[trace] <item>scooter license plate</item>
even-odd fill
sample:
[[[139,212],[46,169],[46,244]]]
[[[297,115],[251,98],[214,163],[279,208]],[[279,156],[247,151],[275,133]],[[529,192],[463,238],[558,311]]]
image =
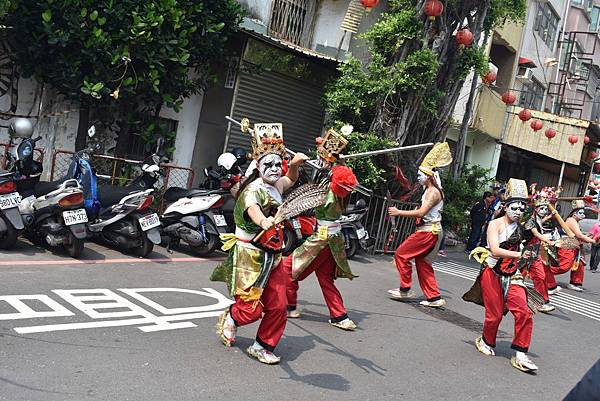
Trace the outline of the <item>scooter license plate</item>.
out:
[[[138,220],[142,231],[147,231],[151,229],[159,226],[160,224],[159,216],[155,213],[151,214],[143,217]]]
[[[14,193],[10,193],[5,195],[0,195],[0,209],[3,209],[2,210],[11,208],[18,207],[22,199],[19,193],[15,192]]]
[[[88,218],[85,209],[79,209],[75,210],[63,211],[63,218],[66,226],[70,226],[75,224],[86,223],[88,222]]]
[[[227,226],[227,223],[224,216],[222,215],[214,215],[215,224],[219,227],[222,227]]]
[[[366,230],[363,228],[359,228],[355,231],[357,231],[357,235],[358,239],[363,239],[366,235]]]
[[[294,229],[301,229],[301,225],[300,221],[296,219],[292,219],[292,224]]]

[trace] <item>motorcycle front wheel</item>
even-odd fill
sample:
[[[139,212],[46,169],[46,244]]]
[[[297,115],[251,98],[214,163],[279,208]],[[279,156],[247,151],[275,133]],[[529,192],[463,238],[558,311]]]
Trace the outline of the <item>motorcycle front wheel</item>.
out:
[[[136,256],[141,257],[146,257],[152,252],[154,247],[154,243],[149,239],[145,232],[141,232],[140,239],[140,245],[132,249],[132,253]]]
[[[73,233],[69,232],[68,237],[68,244],[63,244],[63,247],[69,256],[76,259],[80,257],[84,249],[84,245],[85,241],[83,239],[79,239],[74,236]]]
[[[208,232],[210,227],[210,231],[214,232],[218,232],[216,228],[212,222],[208,221],[204,224],[206,224],[205,231],[207,239],[207,242],[201,245],[193,246],[190,245],[190,249],[198,256],[207,256],[213,253],[221,243],[218,235],[211,234]]]
[[[348,246],[345,251],[346,251],[346,255],[349,259],[354,257],[355,256],[359,246],[358,240],[350,239],[347,244]]]
[[[9,221],[5,217],[0,216],[4,220],[6,227],[6,231],[0,234],[0,249],[4,249],[6,250],[12,248],[16,244],[18,233]]]

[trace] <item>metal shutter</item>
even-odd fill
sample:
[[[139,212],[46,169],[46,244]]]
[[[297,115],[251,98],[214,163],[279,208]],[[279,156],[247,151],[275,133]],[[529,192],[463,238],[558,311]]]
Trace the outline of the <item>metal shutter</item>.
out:
[[[250,119],[251,124],[262,122],[279,122],[283,123],[284,140],[287,147],[296,152],[305,152],[315,149],[314,138],[322,134],[324,115],[324,111],[321,102],[324,89],[274,72],[265,72],[258,74],[252,74],[241,71],[234,106],[233,117],[238,121],[245,117]],[[232,125],[227,144],[227,149],[230,150],[235,147],[239,147],[250,150],[250,143],[248,135],[241,132],[237,126]]]

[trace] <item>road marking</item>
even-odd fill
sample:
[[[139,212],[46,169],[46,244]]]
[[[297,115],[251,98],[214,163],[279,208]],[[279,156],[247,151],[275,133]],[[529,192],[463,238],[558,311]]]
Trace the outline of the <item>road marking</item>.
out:
[[[109,289],[89,289],[51,290],[54,294],[87,316],[91,321],[41,325],[13,328],[17,333],[24,334],[109,327],[131,326],[136,325],[143,333],[197,327],[191,320],[218,316],[233,303],[228,297],[211,288],[197,290],[173,288],[123,288],[118,290],[144,305],[148,308],[144,308]],[[8,304],[15,312],[0,314],[0,320],[37,319],[55,317],[78,316],[43,293],[35,295],[16,295],[0,296],[0,301]],[[199,305],[172,308],[160,304],[145,294],[151,293],[163,300],[165,293],[195,295],[202,297]],[[46,306],[41,308],[37,304],[37,310],[22,301],[36,301]],[[204,304],[205,298],[212,299],[212,303]],[[148,307],[160,313],[149,312]]]
[[[552,304],[560,308],[600,322],[600,303],[599,303],[561,291],[557,294],[550,296]],[[443,261],[433,263],[434,270],[471,281],[475,281],[479,273],[479,268],[460,264],[455,262]]]
[[[0,261],[0,266],[49,265],[70,265],[89,264],[93,265],[100,264],[114,264],[137,263],[164,263],[175,262],[179,263],[184,262],[195,262],[218,261],[222,261],[224,257],[212,258],[186,257],[176,257],[174,258],[126,258],[104,259],[94,259],[84,260],[72,259],[50,260],[25,260]]]

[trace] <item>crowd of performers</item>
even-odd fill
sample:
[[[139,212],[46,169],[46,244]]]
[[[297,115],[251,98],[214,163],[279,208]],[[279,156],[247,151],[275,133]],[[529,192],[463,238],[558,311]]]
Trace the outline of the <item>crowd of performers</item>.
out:
[[[327,190],[324,199],[315,209],[317,224],[314,234],[285,259],[281,254],[283,234],[275,216],[282,201],[282,194],[295,184],[300,166],[309,159],[305,154],[297,153],[286,167],[284,161],[286,152],[281,124],[264,124],[251,129],[253,154],[257,166],[238,187],[234,215],[236,231],[223,247],[230,250],[227,259],[214,270],[211,280],[226,282],[234,302],[220,317],[217,326],[217,334],[225,346],[234,345],[238,328],[260,320],[255,342],[246,350],[249,355],[266,364],[276,364],[281,360],[273,353],[283,334],[288,318],[299,318],[301,314],[297,306],[297,294],[300,282],[314,273],[321,288],[330,316],[328,324],[345,331],[356,330],[356,325],[348,315],[342,296],[335,283],[336,278],[355,279],[346,258],[340,224],[336,221],[346,209],[348,197],[358,183],[351,169],[344,165],[339,157],[348,142],[343,134],[332,130],[317,141],[318,171],[314,180]],[[554,309],[548,297],[560,290],[555,281],[555,275],[570,273],[570,290],[582,291],[584,267],[582,244],[595,242],[580,231],[579,223],[584,217],[585,202],[577,199],[572,202],[573,209],[564,222],[554,207],[558,197],[553,188],[533,189],[530,197],[527,185],[523,180],[510,179],[507,186],[503,213],[489,224],[487,232],[487,248],[475,248],[470,254],[481,263],[480,273],[472,288],[462,298],[483,306],[485,313],[482,335],[475,340],[475,348],[486,356],[494,356],[498,329],[504,315],[509,311],[515,318],[514,336],[511,347],[517,352],[511,359],[512,366],[524,372],[535,372],[538,368],[527,355],[533,331],[533,314],[538,311],[549,313]],[[420,304],[430,308],[441,308],[447,303],[441,296],[432,265],[442,237],[441,214],[445,199],[438,169],[450,165],[452,159],[448,143],[434,145],[418,169],[418,179],[424,190],[421,204],[416,210],[400,210],[394,207],[389,208],[388,215],[417,219],[416,230],[396,250],[394,259],[399,275],[399,287],[388,291],[390,298],[400,301],[414,300],[418,295],[412,288],[412,260],[414,260],[418,281],[425,298]],[[534,285],[534,289],[527,287],[523,281],[528,275]],[[526,211],[532,209],[530,217],[525,218]]]

